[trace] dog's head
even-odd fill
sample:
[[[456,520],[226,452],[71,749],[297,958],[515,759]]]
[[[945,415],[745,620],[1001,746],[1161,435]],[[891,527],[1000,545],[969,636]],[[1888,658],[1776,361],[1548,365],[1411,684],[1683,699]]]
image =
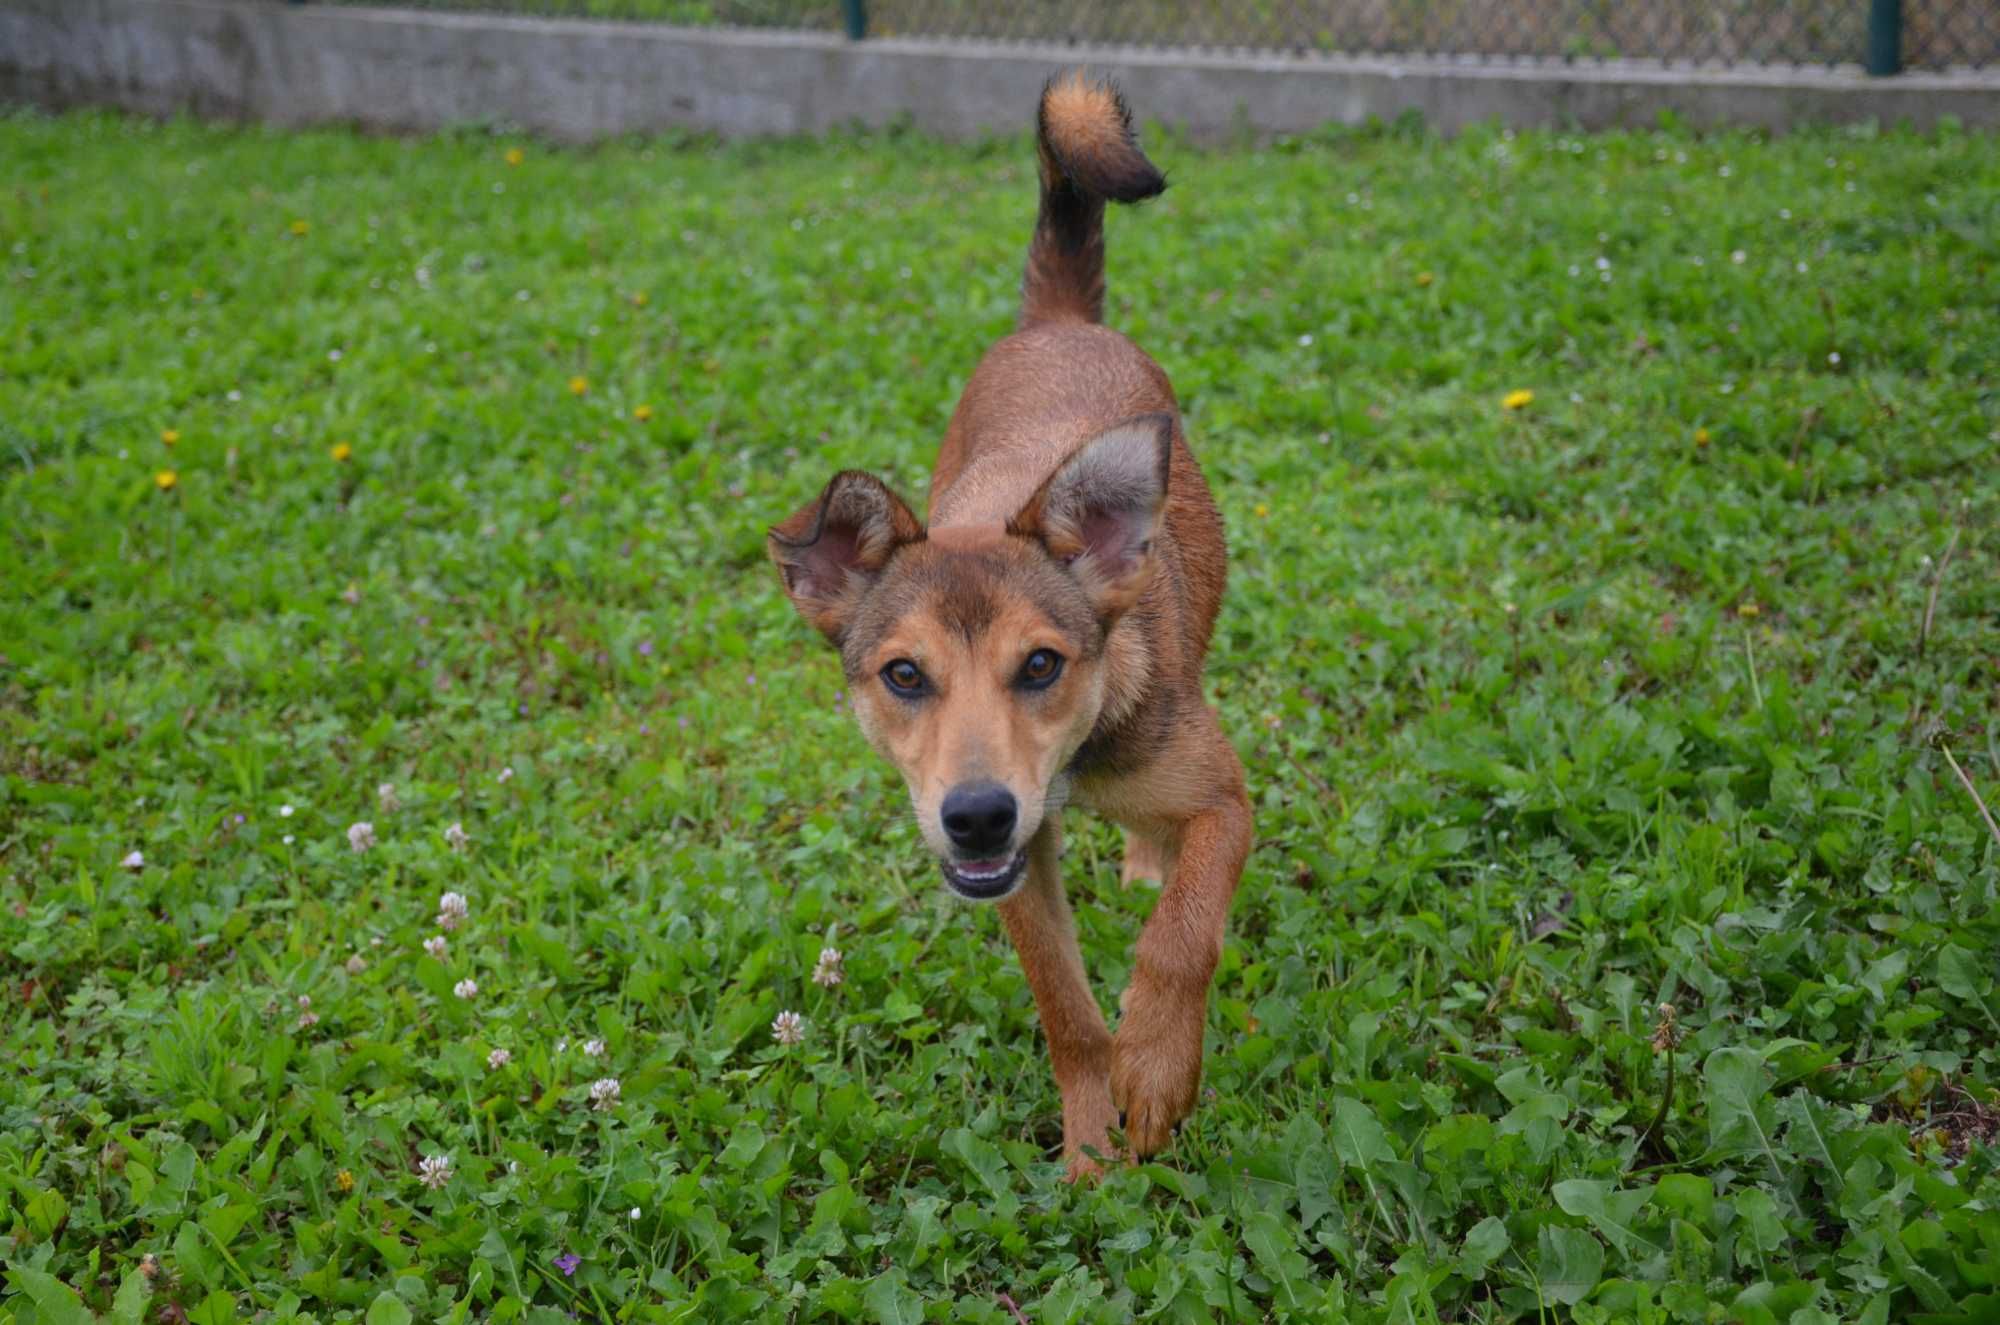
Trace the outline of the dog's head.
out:
[[[971,900],[999,900],[1019,887],[1029,841],[1066,795],[1065,769],[1101,718],[1133,703],[1132,668],[1112,665],[1112,627],[1139,599],[1153,574],[1155,536],[1166,502],[1172,426],[1169,415],[1147,415],[1117,426],[1079,447],[1004,526],[926,529],[906,505],[879,480],[857,471],[837,474],[816,499],[770,531],[768,548],[795,608],[839,649],[858,720],[871,744],[898,768],[908,783],[921,829],[954,892]]]

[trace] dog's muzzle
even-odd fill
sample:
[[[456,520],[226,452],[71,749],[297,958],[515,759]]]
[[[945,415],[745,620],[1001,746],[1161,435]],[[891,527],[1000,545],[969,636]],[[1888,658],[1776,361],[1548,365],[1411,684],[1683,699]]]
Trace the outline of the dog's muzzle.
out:
[[[1020,810],[1015,796],[1002,784],[989,780],[960,783],[945,796],[940,809],[940,822],[954,850],[942,865],[948,886],[961,897],[976,901],[995,901],[1013,890],[1026,866],[1026,851],[1012,851]]]

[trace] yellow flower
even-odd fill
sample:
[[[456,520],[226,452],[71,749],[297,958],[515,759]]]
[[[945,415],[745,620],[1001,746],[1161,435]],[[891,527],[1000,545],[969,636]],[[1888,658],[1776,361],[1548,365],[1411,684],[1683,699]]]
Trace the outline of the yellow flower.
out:
[[[1258,503],[1254,509],[1254,514],[1260,519],[1268,517],[1270,512],[1267,504],[1263,503]]]
[[[1419,287],[1427,287],[1433,283],[1434,277],[1430,271],[1420,271],[1416,277],[1416,282]]]
[[[1501,403],[1506,410],[1518,410],[1530,404],[1534,399],[1534,393],[1527,389],[1516,389],[1506,394]]]
[[[643,423],[649,421],[653,415],[652,407],[647,404],[640,404],[633,409],[633,418],[637,421]]]
[[[290,225],[290,230],[293,235],[303,237],[309,233],[310,223],[304,219],[294,219]]]
[[[574,395],[583,396],[589,389],[587,378],[581,375],[575,375],[568,380],[568,389]]]
[[[1711,439],[1710,431],[1705,428],[1697,428],[1694,434],[1694,442],[1699,447],[1704,447],[1708,445]]]
[[[160,437],[161,442],[170,447],[176,444],[180,439],[180,432],[176,429],[169,428],[161,430]]]
[[[1739,617],[1746,618],[1754,618],[1760,615],[1760,607],[1755,601],[1746,601],[1738,606],[1736,610]]]
[[[524,152],[519,147],[510,147],[506,152],[504,158],[509,167],[519,167],[525,159]]]
[[[341,441],[330,447],[330,455],[335,462],[342,463],[348,462],[352,458],[353,450],[351,444],[345,441]]]
[[[648,297],[646,293],[642,291],[640,292],[634,292],[629,298],[634,307],[642,307],[646,305],[648,301]]]
[[[335,1175],[335,1184],[339,1191],[344,1193],[352,1191],[355,1185],[355,1179],[349,1169],[343,1168]]]
[[[173,489],[179,480],[176,470],[164,469],[157,472],[154,476],[154,481],[158,490],[165,491]]]

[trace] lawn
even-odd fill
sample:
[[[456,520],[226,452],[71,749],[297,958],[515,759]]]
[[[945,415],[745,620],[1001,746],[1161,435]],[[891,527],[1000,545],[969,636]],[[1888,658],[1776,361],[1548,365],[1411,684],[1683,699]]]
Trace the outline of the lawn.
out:
[[[835,662],[781,599],[761,535],[842,467],[874,468],[914,498],[970,365],[1011,322],[1035,187],[1026,137],[956,148],[897,133],[765,146],[634,140],[581,152],[482,131],[414,141],[78,116],[0,119],[0,1050],[0,1322],[183,1321],[947,1320],[2000,1321],[2000,846],[1975,797],[2000,810],[2000,140],[1952,132],[1428,136],[1406,125],[1221,152],[1149,135],[1174,185],[1159,203],[1111,217],[1109,315],[1173,375],[1234,548],[1209,685],[1250,771],[1259,831],[1211,1004],[1204,1102],[1170,1153],[1080,1190],[1061,1182],[1057,1104],[1027,987],[993,912],[951,901],[907,817],[905,791],[852,727]],[[1115,834],[1073,815],[1067,869],[1091,974],[1112,1011],[1151,892],[1120,890]],[[845,979],[812,980],[827,946]]]

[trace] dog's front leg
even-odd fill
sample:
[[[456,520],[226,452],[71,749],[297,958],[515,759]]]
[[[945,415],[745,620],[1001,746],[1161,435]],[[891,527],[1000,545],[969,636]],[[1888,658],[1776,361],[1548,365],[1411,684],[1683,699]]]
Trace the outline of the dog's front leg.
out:
[[[1250,848],[1253,825],[1238,773],[1236,788],[1220,804],[1193,814],[1179,825],[1171,878],[1139,936],[1132,982],[1121,1000],[1122,1017],[1112,1050],[1111,1093],[1123,1116],[1125,1134],[1135,1156],[1144,1158],[1168,1145],[1179,1122],[1194,1110],[1199,1090],[1208,989],[1221,954],[1227,912]]]
[[[1108,1086],[1111,1036],[1089,986],[1059,870],[1060,825],[1046,821],[1030,843],[1027,881],[1020,891],[998,906],[1031,987],[1047,1041],[1062,1103],[1064,1155],[1072,1180],[1097,1174],[1100,1166],[1083,1149],[1088,1147],[1109,1159],[1113,1154],[1108,1131],[1117,1118]]]

